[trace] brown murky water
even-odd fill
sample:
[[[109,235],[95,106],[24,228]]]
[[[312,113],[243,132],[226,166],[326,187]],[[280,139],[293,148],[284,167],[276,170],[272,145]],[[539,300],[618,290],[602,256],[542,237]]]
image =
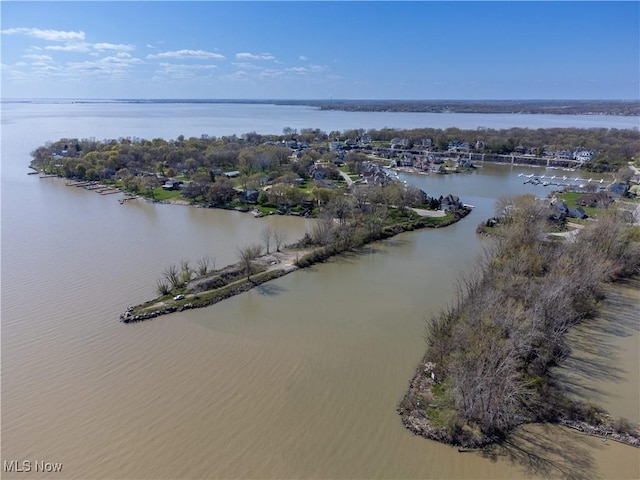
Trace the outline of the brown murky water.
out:
[[[457,192],[477,210],[461,223],[444,229],[413,232],[367,248],[362,255],[345,257],[295,273],[209,308],[176,314],[129,326],[116,321],[125,306],[148,298],[163,267],[184,258],[194,261],[207,254],[220,265],[235,262],[235,247],[252,242],[266,224],[287,231],[290,239],[299,238],[308,226],[306,220],[281,217],[258,219],[239,213],[132,202],[121,207],[115,198],[65,186],[61,180],[27,177],[22,167],[33,142],[13,124],[3,129],[2,264],[2,460],[63,462],[61,474],[3,473],[3,478],[531,478],[639,478],[639,450],[549,426],[531,426],[518,431],[511,444],[494,451],[494,456],[467,453],[414,436],[402,427],[395,408],[425,348],[422,337],[426,318],[451,300],[453,279],[470,263],[482,247],[474,234],[475,224],[490,215],[497,195],[523,190],[515,169],[488,167],[474,175],[447,178],[413,177],[409,179],[433,193]],[[621,321],[593,325],[575,333],[584,337],[572,359],[599,369],[585,380],[581,369],[568,367],[580,386],[598,394],[598,400],[613,412],[638,422],[638,314],[624,305],[637,298],[638,284],[630,284],[615,294],[608,313]]]

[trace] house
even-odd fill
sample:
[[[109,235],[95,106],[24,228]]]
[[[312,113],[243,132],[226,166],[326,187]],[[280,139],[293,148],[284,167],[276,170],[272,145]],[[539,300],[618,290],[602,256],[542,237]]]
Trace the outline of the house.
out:
[[[441,204],[441,209],[445,211],[454,211],[459,209],[462,207],[462,203],[460,202],[459,197],[455,196],[451,194],[446,195],[448,196],[443,197]]]
[[[373,185],[380,186],[385,185],[388,181],[388,177],[384,172],[380,171],[367,171],[362,174],[364,181],[367,185]]]
[[[610,193],[603,191],[598,192],[590,194],[580,198],[575,201],[576,205],[597,208],[606,208],[614,201]]]
[[[556,205],[556,210],[559,215],[563,217],[565,217],[569,215],[569,209],[565,203],[564,202]]]
[[[413,165],[413,159],[411,155],[406,155],[406,154],[396,161],[397,166],[404,167],[412,167]]]
[[[167,191],[177,190],[181,188],[181,185],[183,185],[183,181],[170,180],[166,180],[162,186],[163,189]]]
[[[405,149],[410,147],[410,143],[408,139],[396,137],[392,139],[390,143],[391,147],[391,149]]]
[[[554,153],[555,158],[562,159],[573,159],[573,152],[572,152],[568,150],[559,150]]]
[[[593,159],[594,155],[594,151],[580,150],[575,153],[575,159],[581,162],[582,163],[586,162],[590,162]]]
[[[457,140],[453,140],[455,141],[450,141],[448,144],[448,150],[451,151],[455,151],[459,152],[461,151],[468,152],[470,149],[470,144],[467,142],[461,142]]]
[[[585,219],[588,217],[584,210],[580,207],[575,207],[577,208],[569,208],[569,212],[567,216],[573,218],[581,219]]]
[[[610,185],[609,190],[614,193],[621,196],[625,196],[629,190],[629,186],[625,183],[621,182],[615,182]]]
[[[329,143],[329,149],[331,152],[335,152],[340,151],[343,149],[343,146],[341,142],[337,141],[334,141]]]
[[[526,150],[524,146],[520,144],[514,148],[514,153],[522,155],[525,154]]]
[[[237,177],[241,174],[240,173],[239,171],[229,171],[222,173],[228,178],[232,178]]]
[[[240,195],[241,200],[248,203],[253,203],[253,204],[257,203],[259,192],[258,190],[244,190]]]
[[[326,170],[322,165],[314,164],[309,168],[309,173],[310,177],[314,180],[322,180],[326,178],[327,174]]]

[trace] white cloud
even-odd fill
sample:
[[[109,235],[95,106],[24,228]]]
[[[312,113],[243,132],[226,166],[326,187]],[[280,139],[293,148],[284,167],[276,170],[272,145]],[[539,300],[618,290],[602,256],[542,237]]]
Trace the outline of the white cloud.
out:
[[[117,44],[102,42],[98,43],[76,42],[70,42],[63,45],[52,45],[44,46],[45,50],[54,51],[72,52],[83,53],[94,51],[101,52],[109,51],[126,52],[135,50],[135,46],[126,44]]]
[[[302,55],[300,57],[299,55],[299,60],[304,61],[308,61],[308,58]]]
[[[320,73],[326,71],[325,67],[317,65],[311,65],[304,67],[292,67],[285,69],[288,72],[294,73],[300,75],[307,75],[313,73]]]
[[[32,60],[39,62],[46,62],[53,61],[53,58],[47,55],[33,54],[28,54],[26,55],[22,55],[22,58],[24,58]]]
[[[8,35],[19,34],[50,41],[83,41],[85,38],[85,33],[82,31],[71,31],[49,30],[44,30],[36,28],[27,28],[22,27],[18,28],[2,29],[1,33]]]
[[[226,58],[226,57],[220,54],[206,51],[202,50],[198,50],[182,49],[182,50],[162,52],[163,53],[149,55],[146,57],[151,59],[164,58],[186,58],[209,59],[213,59],[222,60]]]
[[[91,50],[91,45],[87,43],[81,42],[76,43],[68,43],[64,45],[52,45],[44,46],[45,50],[54,51],[77,52],[87,52]]]
[[[261,72],[260,71],[259,77],[262,78],[271,78],[278,77],[282,76],[285,72],[281,70],[271,69],[266,69]]]
[[[128,51],[132,51],[136,48],[132,45],[124,44],[115,44],[103,42],[101,43],[97,43],[93,45],[93,49],[100,51],[111,50],[124,52]]]
[[[237,53],[236,56],[237,59],[254,60],[274,60],[277,58],[276,57],[269,53],[254,54],[245,52],[243,53]]]

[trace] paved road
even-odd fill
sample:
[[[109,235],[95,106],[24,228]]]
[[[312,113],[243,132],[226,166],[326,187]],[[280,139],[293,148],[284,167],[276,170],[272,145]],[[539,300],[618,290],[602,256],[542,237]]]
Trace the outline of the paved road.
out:
[[[339,171],[340,175],[344,178],[348,186],[350,189],[354,182],[353,181],[348,174],[340,170]]]

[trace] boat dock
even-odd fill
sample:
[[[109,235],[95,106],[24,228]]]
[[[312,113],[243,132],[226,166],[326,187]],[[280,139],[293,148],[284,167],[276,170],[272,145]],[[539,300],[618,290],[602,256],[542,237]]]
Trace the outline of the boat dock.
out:
[[[546,175],[548,174],[538,175],[533,174],[525,175],[521,172],[518,177],[528,178],[522,184],[527,184],[547,186],[554,186],[574,188],[584,188],[590,184],[594,185],[599,189],[606,189],[612,182],[603,179],[583,178],[577,176],[572,178],[565,175]]]

